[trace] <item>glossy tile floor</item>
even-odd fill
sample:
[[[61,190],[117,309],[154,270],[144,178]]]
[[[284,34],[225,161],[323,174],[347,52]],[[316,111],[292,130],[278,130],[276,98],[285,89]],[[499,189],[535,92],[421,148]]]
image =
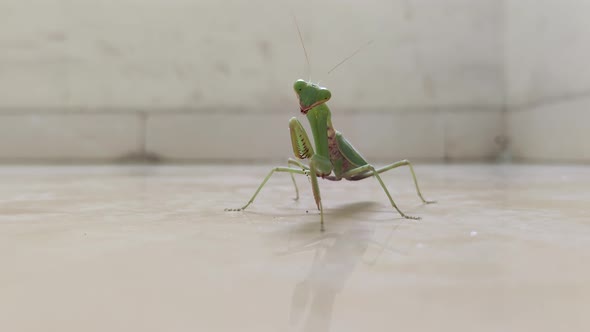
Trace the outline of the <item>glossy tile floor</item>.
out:
[[[374,178],[358,182],[321,182],[327,231],[322,234],[307,179],[298,178],[302,198],[296,203],[289,175],[275,174],[247,212],[223,212],[224,207],[236,207],[246,202],[271,166],[182,166],[0,167],[0,331],[586,331],[590,329],[590,167],[543,166],[417,165],[416,169],[425,197],[438,200],[438,204],[422,205],[416,196],[407,168],[390,171],[383,176],[400,208],[410,214],[423,217],[421,221],[402,220],[391,208]]]

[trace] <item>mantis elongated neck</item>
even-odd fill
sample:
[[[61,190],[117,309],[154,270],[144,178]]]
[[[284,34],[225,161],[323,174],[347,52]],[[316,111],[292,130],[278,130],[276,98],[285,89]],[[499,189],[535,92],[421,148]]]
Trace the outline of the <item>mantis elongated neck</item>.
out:
[[[313,108],[308,111],[307,115],[313,135],[314,139],[315,149],[316,154],[320,155],[324,157],[329,158],[328,127],[332,127],[331,120],[331,113],[327,105],[324,103]]]

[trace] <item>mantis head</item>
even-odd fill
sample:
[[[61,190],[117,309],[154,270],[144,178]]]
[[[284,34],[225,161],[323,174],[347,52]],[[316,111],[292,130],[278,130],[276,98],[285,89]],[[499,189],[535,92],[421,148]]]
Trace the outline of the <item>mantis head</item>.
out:
[[[294,87],[295,92],[299,100],[300,108],[302,113],[306,114],[310,109],[326,102],[331,98],[331,92],[327,89],[318,85],[299,79],[295,82]]]

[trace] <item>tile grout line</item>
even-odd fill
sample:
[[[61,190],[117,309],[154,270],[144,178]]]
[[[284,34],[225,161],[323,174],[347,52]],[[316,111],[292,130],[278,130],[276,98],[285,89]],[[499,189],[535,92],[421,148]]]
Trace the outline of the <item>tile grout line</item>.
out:
[[[213,113],[218,114],[279,114],[275,109],[271,110],[261,110],[251,111],[255,108],[215,107],[185,108],[166,108],[150,109],[133,107],[125,108],[108,108],[84,109],[63,107],[51,108],[23,107],[18,108],[10,107],[0,107],[0,116],[32,115],[52,116],[53,115],[70,115],[74,116],[89,115],[135,114],[140,113],[144,113],[150,115],[187,114],[209,114]],[[471,112],[475,110],[483,112],[490,111],[497,111],[503,108],[505,104],[487,105],[474,105],[466,104],[464,105],[432,105],[420,107],[421,106],[377,107],[360,109],[358,108],[338,108],[338,114],[381,114],[432,113],[447,111],[452,112]]]

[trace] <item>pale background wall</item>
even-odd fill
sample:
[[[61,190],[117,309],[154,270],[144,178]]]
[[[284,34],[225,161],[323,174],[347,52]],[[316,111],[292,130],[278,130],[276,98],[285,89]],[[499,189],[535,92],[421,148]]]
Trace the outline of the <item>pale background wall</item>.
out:
[[[511,138],[512,154],[516,160],[537,161],[563,161],[586,162],[590,161],[590,0],[511,0],[507,2],[506,13],[507,38],[506,49],[507,99],[509,114],[507,121],[509,134]]]
[[[288,119],[299,114],[291,86],[295,79],[309,77],[291,14],[297,15],[312,62],[312,78],[333,90],[331,105],[335,125],[370,159],[382,161],[406,158],[426,160],[493,160],[501,155],[508,135],[513,157],[528,160],[549,159],[588,160],[589,140],[581,117],[588,120],[584,98],[590,76],[584,63],[588,53],[588,1],[447,0],[287,1],[257,0],[140,0],[98,1],[84,0],[0,0],[0,160],[136,160],[146,159],[181,160],[282,160],[291,155],[287,126]],[[373,43],[329,76],[326,71],[370,39]],[[570,119],[544,137],[547,127],[558,122],[556,117]],[[561,143],[577,143],[564,149]]]

